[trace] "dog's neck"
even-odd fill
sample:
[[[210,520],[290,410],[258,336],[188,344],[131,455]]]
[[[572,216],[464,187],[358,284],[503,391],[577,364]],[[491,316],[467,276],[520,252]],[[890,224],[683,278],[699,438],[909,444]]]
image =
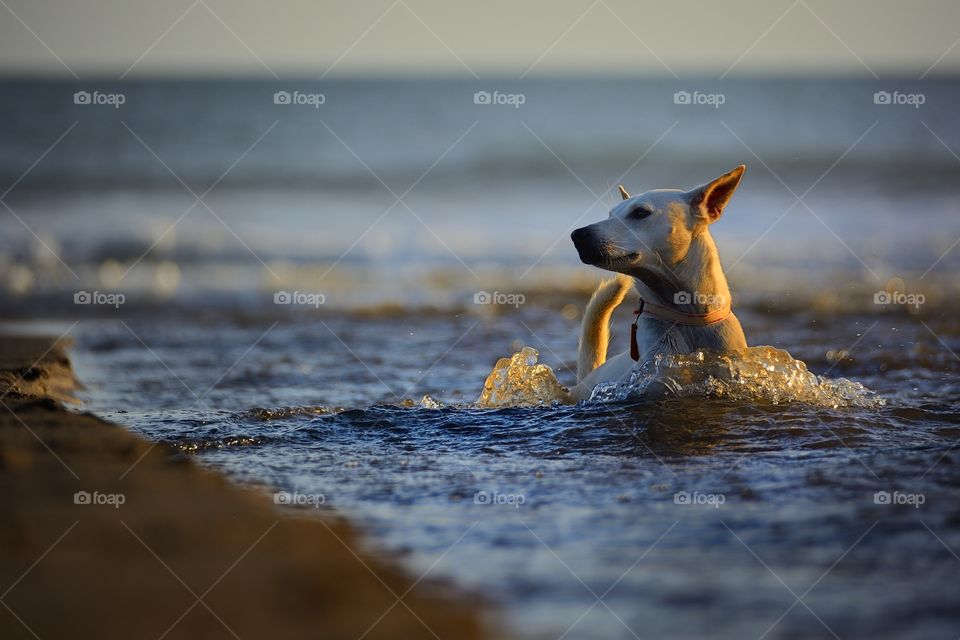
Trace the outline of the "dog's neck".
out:
[[[694,236],[685,256],[674,264],[661,264],[654,268],[641,267],[633,274],[637,291],[645,301],[690,314],[704,314],[723,308],[731,303],[729,287],[721,266],[715,243],[706,229]]]

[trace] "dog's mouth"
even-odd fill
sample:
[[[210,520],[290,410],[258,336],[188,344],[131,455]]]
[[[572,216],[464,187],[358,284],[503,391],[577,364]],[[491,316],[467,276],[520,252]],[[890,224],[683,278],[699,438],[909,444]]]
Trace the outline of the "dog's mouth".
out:
[[[584,264],[609,269],[617,267],[636,263],[640,259],[640,254],[635,252],[620,254],[612,254],[598,247],[594,246],[581,247],[577,246],[578,253],[581,260]]]
[[[617,270],[637,263],[641,256],[639,252],[624,252],[620,249],[602,240],[598,240],[596,235],[590,227],[585,227],[572,232],[571,237],[580,258],[583,263],[608,270]]]
[[[611,248],[603,242],[598,242],[591,230],[587,228],[582,228],[572,232],[571,237],[582,262],[589,265],[601,267],[607,267],[635,260],[640,257],[638,253],[612,253]]]
[[[616,267],[622,267],[636,263],[640,257],[640,253],[630,253],[626,254],[616,255],[612,256],[608,255],[599,263],[595,266],[603,266],[609,269],[612,269]]]

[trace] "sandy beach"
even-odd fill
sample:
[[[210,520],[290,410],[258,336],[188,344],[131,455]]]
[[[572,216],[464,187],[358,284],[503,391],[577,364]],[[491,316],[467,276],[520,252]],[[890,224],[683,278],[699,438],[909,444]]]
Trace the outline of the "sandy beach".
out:
[[[63,406],[76,384],[64,343],[20,338],[0,338],[0,540],[0,637],[7,639],[88,637],[107,638],[479,638],[484,636],[476,602],[466,595],[443,590],[428,578],[421,581],[365,550],[360,536],[338,517],[298,517],[294,510],[275,507],[267,493],[237,488],[217,475],[120,427]]]

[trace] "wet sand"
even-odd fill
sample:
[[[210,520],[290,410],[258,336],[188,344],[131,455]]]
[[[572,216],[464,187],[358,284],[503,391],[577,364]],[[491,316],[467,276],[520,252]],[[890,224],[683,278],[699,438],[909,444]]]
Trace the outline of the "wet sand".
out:
[[[0,338],[0,567],[0,637],[9,640],[24,638],[346,638],[485,638],[476,599],[425,578],[421,582],[385,559],[365,551],[358,533],[330,512],[323,518],[276,507],[265,492],[234,487],[220,476],[139,437],[124,428],[64,408],[75,383],[64,345],[43,338]],[[103,504],[77,504],[74,495],[82,490]]]

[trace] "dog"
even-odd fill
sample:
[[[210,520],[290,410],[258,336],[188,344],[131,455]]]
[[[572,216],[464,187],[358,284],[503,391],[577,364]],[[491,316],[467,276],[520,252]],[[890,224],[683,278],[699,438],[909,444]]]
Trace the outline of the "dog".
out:
[[[729,289],[709,227],[719,219],[739,184],[746,167],[741,165],[731,171],[693,190],[659,189],[631,197],[621,184],[620,191],[623,200],[611,210],[608,219],[574,230],[570,236],[583,263],[619,274],[615,278],[601,282],[585,309],[578,351],[577,383],[571,390],[571,397],[576,401],[587,399],[598,384],[611,381],[621,381],[638,365],[658,354],[686,354],[702,348],[728,352],[746,349],[747,343],[741,325],[731,310]],[[607,360],[611,316],[632,288],[639,294],[639,303],[631,329],[631,349]]]

